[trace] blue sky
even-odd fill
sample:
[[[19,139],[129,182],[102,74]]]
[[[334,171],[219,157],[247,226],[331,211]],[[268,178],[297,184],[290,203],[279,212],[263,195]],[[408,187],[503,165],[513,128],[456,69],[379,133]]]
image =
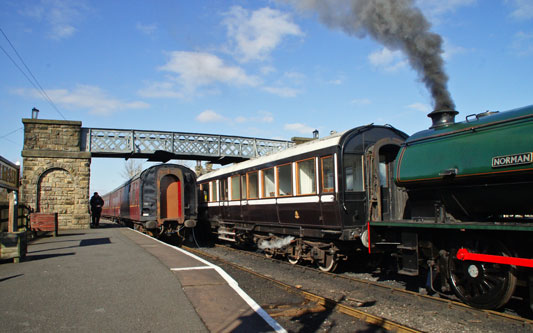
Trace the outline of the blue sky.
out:
[[[367,36],[353,36],[322,24],[315,13],[291,6],[292,1],[179,1],[1,0],[0,5],[0,27],[58,109],[46,102],[5,53],[24,69],[6,38],[0,33],[0,114],[0,155],[14,162],[20,161],[23,143],[22,118],[30,118],[33,106],[40,110],[39,118],[78,120],[86,127],[123,128],[207,133],[285,139],[295,136],[309,136],[317,128],[323,137],[332,130],[340,131],[369,123],[390,124],[410,134],[428,128],[432,121],[425,115],[433,109],[430,95],[401,52],[389,49]],[[459,112],[456,120],[463,120],[465,116],[487,110],[505,110],[533,104],[533,0],[420,0],[415,2],[432,25],[430,30],[443,37],[445,68],[449,77],[448,88]],[[123,182],[124,161],[117,159],[92,159],[91,191],[107,192]]]

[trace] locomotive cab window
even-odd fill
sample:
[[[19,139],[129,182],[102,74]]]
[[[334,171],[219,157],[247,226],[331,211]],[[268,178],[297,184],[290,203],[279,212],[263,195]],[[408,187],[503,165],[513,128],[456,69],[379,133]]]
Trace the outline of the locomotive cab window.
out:
[[[297,195],[316,194],[316,176],[315,159],[311,157],[311,159],[300,161],[296,163],[297,177]]]
[[[235,175],[230,178],[231,186],[231,200],[240,200],[241,198],[241,192],[240,179],[240,175]]]
[[[277,167],[278,185],[278,196],[290,196],[293,194],[292,171],[292,164],[282,165]]]
[[[345,191],[358,192],[364,191],[363,162],[363,156],[354,154],[345,154],[344,159],[345,190]]]
[[[247,180],[248,196],[247,194],[248,199],[257,199],[259,196],[258,175],[258,171],[255,172],[251,172],[247,174]]]
[[[331,156],[321,157],[321,161],[322,183],[322,191],[325,192],[334,192],[334,164],[333,157]]]
[[[264,197],[274,197],[275,195],[275,175],[274,168],[270,168],[262,171],[263,196]]]
[[[384,157],[380,156],[379,168],[379,172],[380,184],[382,187],[388,187],[388,165],[382,158]]]

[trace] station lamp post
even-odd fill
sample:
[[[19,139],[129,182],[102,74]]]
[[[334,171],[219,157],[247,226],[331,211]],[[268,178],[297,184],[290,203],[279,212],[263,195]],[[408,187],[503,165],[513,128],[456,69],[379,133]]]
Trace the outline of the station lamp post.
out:
[[[32,110],[32,119],[37,119],[38,117],[39,110],[38,109],[34,107]]]

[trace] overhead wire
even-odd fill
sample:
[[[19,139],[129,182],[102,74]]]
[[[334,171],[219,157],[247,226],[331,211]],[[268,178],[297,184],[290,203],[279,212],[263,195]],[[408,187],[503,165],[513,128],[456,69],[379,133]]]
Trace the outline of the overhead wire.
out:
[[[0,48],[26,78],[41,95],[52,107],[65,121],[66,119],[62,113],[49,96],[43,88],[37,79],[33,74],[20,55],[3,30],[0,27],[0,31],[11,47],[17,56],[20,61],[24,66],[33,79],[33,82],[24,71],[8,53],[1,45]]]

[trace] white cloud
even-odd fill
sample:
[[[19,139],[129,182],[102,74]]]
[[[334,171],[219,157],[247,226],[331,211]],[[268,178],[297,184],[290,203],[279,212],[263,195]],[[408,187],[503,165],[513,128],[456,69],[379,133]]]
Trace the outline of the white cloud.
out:
[[[407,62],[402,52],[398,50],[392,51],[385,47],[378,51],[374,52],[369,55],[368,58],[371,64],[376,67],[386,71],[393,72],[398,70],[407,66]]]
[[[286,98],[291,97],[295,97],[301,93],[301,89],[296,88],[293,86],[301,86],[305,81],[306,75],[299,72],[293,71],[289,71],[284,73],[279,79],[273,82],[268,85],[263,85],[262,90],[275,95]]]
[[[327,81],[327,84],[334,85],[341,85],[343,83],[342,79],[335,79],[333,80]]]
[[[366,98],[361,98],[359,99],[353,99],[351,102],[351,104],[359,106],[368,105],[372,103],[370,99]]]
[[[272,113],[264,111],[259,111],[258,113],[257,111],[257,116],[253,116],[249,117],[239,116],[235,118],[235,122],[240,123],[252,122],[263,123],[272,123],[274,120]]]
[[[158,68],[161,71],[171,73],[164,82],[151,82],[148,87],[139,92],[142,96],[151,97],[165,97],[186,98],[196,96],[200,88],[209,88],[218,83],[229,84],[241,86],[256,86],[261,83],[259,78],[255,76],[249,76],[241,67],[226,65],[223,60],[213,54],[200,52],[173,51],[169,53],[170,59],[166,64]]]
[[[46,93],[55,104],[68,109],[87,109],[91,114],[108,115],[117,111],[131,109],[142,109],[149,108],[150,105],[142,101],[123,101],[110,96],[99,87],[87,85],[78,85],[73,89],[59,89],[45,90]],[[22,90],[13,91],[20,95],[43,99],[42,95],[36,89]]]
[[[297,89],[288,87],[267,86],[266,86],[265,85],[262,89],[267,92],[281,97],[296,97],[299,93],[300,95],[301,91]]]
[[[418,111],[425,113],[429,113],[432,109],[429,105],[417,102],[406,106],[406,108]]]
[[[457,9],[461,7],[470,6],[476,3],[478,1],[476,0],[421,0],[416,0],[416,4],[426,15],[430,16],[430,19],[432,22],[439,21],[439,18],[444,16],[446,14],[453,12]]]
[[[206,110],[202,112],[196,117],[196,120],[203,123],[210,122],[219,122],[226,121],[227,119],[221,115],[217,113],[212,110]]]
[[[512,2],[515,8],[515,9],[511,14],[511,16],[517,19],[522,20],[532,19],[533,17],[533,1],[529,0],[514,0]]]
[[[312,128],[304,124],[300,123],[293,123],[291,124],[285,124],[284,127],[285,130],[297,132],[303,134],[312,134],[312,133],[314,130],[314,128]]]
[[[253,60],[265,60],[270,54],[282,41],[285,36],[301,36],[303,34],[298,25],[292,22],[291,16],[278,10],[265,7],[251,12],[239,6],[233,6],[227,14],[224,23],[227,28],[228,37],[232,40],[234,51],[242,62],[247,62]]]
[[[525,32],[521,31],[516,33],[513,37],[512,48],[516,51],[519,56],[526,56],[533,55],[533,33],[527,33]]]
[[[260,72],[264,75],[266,75],[277,72],[276,71],[276,69],[274,67],[270,66],[263,66],[260,68]]]
[[[449,60],[454,56],[457,54],[461,54],[470,51],[463,47],[454,45],[447,38],[443,38],[443,48],[444,52],[442,56],[444,60]]]
[[[38,3],[33,3],[26,5],[26,7],[19,11],[23,15],[34,18],[38,21],[49,25],[50,29],[47,34],[49,38],[58,40],[68,38],[72,36],[76,33],[77,29],[75,25],[81,21],[89,10],[89,9],[84,0],[76,1],[46,0],[42,0]]]
[[[147,24],[137,23],[136,27],[137,29],[138,30],[144,34],[149,36],[154,34],[157,30],[157,24]]]

